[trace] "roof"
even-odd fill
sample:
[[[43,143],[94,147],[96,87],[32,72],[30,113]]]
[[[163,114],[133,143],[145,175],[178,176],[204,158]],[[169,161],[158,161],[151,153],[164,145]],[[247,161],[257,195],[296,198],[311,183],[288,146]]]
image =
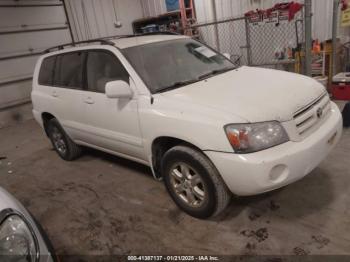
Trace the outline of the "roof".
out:
[[[171,40],[188,38],[187,36],[179,35],[146,35],[148,36],[143,36],[129,37],[117,39],[110,39],[111,42],[115,43],[116,47],[122,49],[135,46],[148,44],[158,42],[166,41]]]

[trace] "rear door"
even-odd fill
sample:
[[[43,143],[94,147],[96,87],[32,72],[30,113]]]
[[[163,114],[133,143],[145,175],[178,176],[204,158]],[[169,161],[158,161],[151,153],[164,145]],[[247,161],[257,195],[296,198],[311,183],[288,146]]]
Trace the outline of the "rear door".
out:
[[[84,107],[85,112],[84,117],[85,132],[84,135],[84,141],[96,146],[119,153],[137,158],[142,159],[144,155],[138,117],[138,107],[136,94],[133,99],[117,98],[112,99],[106,97],[105,90],[106,83],[116,80],[121,80],[127,82],[134,91],[134,82],[125,68],[115,54],[107,50],[87,50],[86,73],[86,91],[83,97]]]
[[[57,116],[57,111],[56,104],[58,101],[54,95],[56,91],[53,85],[53,80],[56,60],[57,56],[50,56],[43,59],[40,65],[40,70],[37,65],[36,71],[39,71],[34,74],[33,84],[33,88],[31,96],[32,101],[33,105],[33,110],[34,116],[40,124],[42,120],[41,112],[47,112]],[[36,79],[36,74],[37,76],[37,82]]]
[[[76,51],[61,54],[56,57],[53,81],[53,87],[51,91],[51,95],[54,99],[55,115],[65,130],[73,140],[79,139],[82,129],[81,120],[83,117],[82,99],[83,95],[83,71],[86,54],[84,51]]]

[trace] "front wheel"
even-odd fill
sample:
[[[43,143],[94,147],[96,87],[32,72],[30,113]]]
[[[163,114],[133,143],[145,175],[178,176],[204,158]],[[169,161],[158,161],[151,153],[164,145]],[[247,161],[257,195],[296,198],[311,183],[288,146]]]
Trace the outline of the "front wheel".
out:
[[[190,215],[197,218],[206,218],[217,215],[225,209],[229,203],[231,198],[231,194],[215,167],[204,154],[196,150],[186,146],[176,146],[165,153],[162,165],[162,172],[165,184],[168,191],[175,203],[183,210]]]

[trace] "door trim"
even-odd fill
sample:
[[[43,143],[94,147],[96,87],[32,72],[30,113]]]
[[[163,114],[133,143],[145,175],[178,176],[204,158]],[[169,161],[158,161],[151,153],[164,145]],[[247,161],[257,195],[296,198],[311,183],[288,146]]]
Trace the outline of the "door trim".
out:
[[[80,145],[93,148],[110,154],[130,160],[143,164],[149,167],[151,167],[151,165],[149,162],[142,159],[138,158],[125,154],[121,153],[108,149],[94,145],[84,142],[80,140],[73,141]]]

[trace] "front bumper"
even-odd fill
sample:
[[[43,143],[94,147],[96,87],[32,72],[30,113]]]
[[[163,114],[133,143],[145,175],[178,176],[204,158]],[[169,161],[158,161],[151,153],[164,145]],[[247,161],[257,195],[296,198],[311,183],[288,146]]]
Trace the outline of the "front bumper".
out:
[[[330,115],[325,123],[316,131],[300,142],[288,142],[278,146],[259,152],[248,154],[239,154],[208,151],[205,152],[214,164],[232,193],[241,196],[245,196],[258,194],[273,190],[284,186],[296,181],[308,174],[321,163],[338,142],[342,133],[342,116],[337,106],[332,103],[332,107]]]

